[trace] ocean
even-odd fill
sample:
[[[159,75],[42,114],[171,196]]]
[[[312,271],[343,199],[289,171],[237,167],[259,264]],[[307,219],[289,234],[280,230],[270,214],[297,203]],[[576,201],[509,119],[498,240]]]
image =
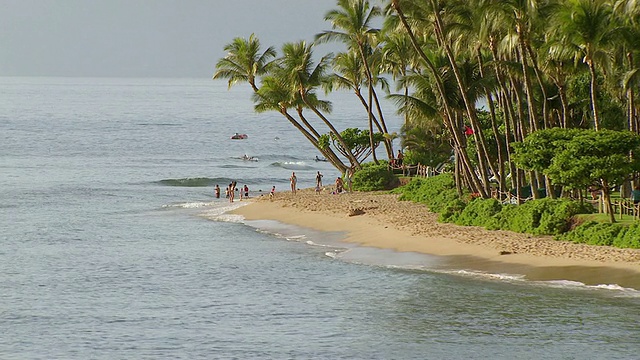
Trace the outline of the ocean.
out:
[[[570,281],[529,281],[519,275],[436,268],[432,256],[353,246],[342,242],[343,234],[315,231],[269,221],[247,221],[226,212],[244,202],[213,198],[215,184],[225,187],[231,181],[250,187],[251,197],[266,194],[273,185],[279,191],[287,189],[290,173],[295,170],[300,187],[312,187],[318,170],[328,179],[339,175],[328,163],[313,161],[318,152],[278,113],[254,113],[249,88],[241,87],[227,91],[226,82],[198,79],[0,78],[0,359],[637,359],[640,355],[640,291],[613,284],[588,285]],[[331,119],[340,128],[367,126],[366,114],[349,92],[329,96],[335,107]],[[400,130],[399,117],[387,107],[388,122],[394,131]],[[230,140],[234,133],[248,134],[247,140]],[[243,161],[245,153],[258,161]]]

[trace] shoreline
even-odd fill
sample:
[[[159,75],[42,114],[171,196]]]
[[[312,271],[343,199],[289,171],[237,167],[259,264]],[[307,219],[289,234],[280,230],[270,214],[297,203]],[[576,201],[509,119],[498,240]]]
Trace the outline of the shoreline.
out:
[[[527,280],[540,281],[561,280],[578,281],[588,285],[617,285],[640,290],[640,250],[605,247],[556,241],[550,236],[537,236],[504,231],[492,231],[477,227],[469,227],[437,222],[437,214],[431,212],[423,205],[407,201],[397,201],[397,195],[382,193],[351,193],[332,195],[328,189],[317,195],[313,189],[302,189],[295,196],[290,192],[279,192],[272,201],[266,196],[250,199],[250,203],[232,211],[248,220],[272,220],[315,230],[344,232],[346,236],[343,241],[369,247],[405,252],[421,253],[439,257],[446,268],[464,270],[524,275]]]

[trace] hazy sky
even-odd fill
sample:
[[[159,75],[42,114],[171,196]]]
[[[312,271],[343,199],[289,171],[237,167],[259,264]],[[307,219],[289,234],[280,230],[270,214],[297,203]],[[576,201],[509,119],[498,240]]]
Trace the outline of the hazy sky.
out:
[[[256,34],[265,48],[272,45],[279,49],[283,43],[301,40],[311,41],[316,33],[330,29],[331,25],[323,20],[327,11],[336,7],[336,0],[0,0],[0,76],[68,76],[211,77],[216,61],[225,54],[223,47],[235,37],[247,37],[252,33]],[[322,54],[339,48],[325,46],[318,49]]]

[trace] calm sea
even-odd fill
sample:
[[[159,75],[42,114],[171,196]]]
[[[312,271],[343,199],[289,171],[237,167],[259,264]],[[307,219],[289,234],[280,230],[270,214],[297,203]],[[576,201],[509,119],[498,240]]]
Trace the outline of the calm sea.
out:
[[[570,281],[532,282],[513,274],[486,274],[462,270],[440,271],[429,266],[435,260],[427,256],[355,247],[340,243],[341,234],[316,232],[267,221],[246,222],[226,213],[230,203],[212,198],[214,185],[247,184],[255,197],[275,186],[284,191],[291,171],[296,171],[301,187],[312,186],[316,170],[330,178],[338,174],[326,163],[313,161],[318,152],[277,113],[254,114],[248,89],[226,90],[226,83],[200,79],[0,78],[0,359],[637,359],[640,355],[640,292],[611,284],[588,286]],[[351,95],[334,96],[334,122],[341,128],[366,125],[366,116]],[[389,109],[391,127],[397,131],[400,122]],[[248,134],[247,140],[230,140],[235,132]],[[259,161],[242,161],[243,154],[256,157]]]

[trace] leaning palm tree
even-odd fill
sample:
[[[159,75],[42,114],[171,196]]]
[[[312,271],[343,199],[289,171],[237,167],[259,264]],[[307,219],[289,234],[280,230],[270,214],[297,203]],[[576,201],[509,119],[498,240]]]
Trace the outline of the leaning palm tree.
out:
[[[362,62],[360,56],[352,51],[339,53],[333,58],[333,68],[335,72],[324,85],[325,91],[332,91],[335,89],[348,90],[353,91],[355,95],[368,112],[369,106],[362,93],[362,85],[367,83],[366,76],[363,71]],[[375,115],[373,115],[372,120],[379,132],[384,133],[384,130],[381,126]]]
[[[240,82],[248,82],[255,93],[259,90],[256,82],[258,77],[267,73],[269,69],[273,64],[272,60],[277,55],[273,47],[267,48],[264,52],[260,53],[260,40],[252,33],[248,39],[238,37],[224,47],[224,50],[228,52],[226,56],[218,61],[216,65],[217,71],[213,74],[213,79],[227,79],[229,88]]]
[[[367,78],[369,91],[368,110],[370,133],[373,137],[373,106],[374,98],[376,98],[374,86],[374,76],[371,68],[370,59],[371,54],[376,42],[375,38],[380,31],[372,27],[371,25],[375,18],[381,15],[381,9],[377,6],[372,6],[368,0],[337,0],[338,9],[332,10],[325,15],[325,19],[331,22],[334,30],[326,31],[316,35],[316,42],[321,43],[332,41],[339,41],[359,52]],[[383,115],[378,105],[379,119],[380,123],[385,134],[388,134],[387,128]],[[390,159],[394,156],[388,136],[385,141],[385,145]],[[377,162],[374,150],[373,155],[374,162]],[[373,138],[371,138],[371,145],[373,149]]]
[[[322,111],[326,102],[319,101],[315,92],[326,80],[327,74],[326,74],[330,61],[331,55],[323,56],[316,65],[313,60],[313,45],[308,45],[304,40],[296,43],[285,43],[282,48],[283,56],[277,61],[280,67],[279,72],[283,78],[287,79],[291,89],[297,91],[302,101],[318,118],[322,120],[343,148],[348,149],[349,148],[337,129],[326,117]],[[347,153],[347,157],[353,168],[360,169],[360,162],[351,153]],[[330,109],[325,107],[326,110]]]
[[[347,168],[344,164],[331,148],[322,146],[319,142],[319,133],[302,115],[300,108],[304,105],[298,93],[292,90],[286,78],[279,77],[275,75],[263,77],[262,82],[263,86],[252,96],[255,104],[255,112],[275,111],[279,112],[317,148],[325,157],[330,162],[340,171],[344,173]],[[295,119],[288,110],[293,109],[300,115],[302,123]]]

